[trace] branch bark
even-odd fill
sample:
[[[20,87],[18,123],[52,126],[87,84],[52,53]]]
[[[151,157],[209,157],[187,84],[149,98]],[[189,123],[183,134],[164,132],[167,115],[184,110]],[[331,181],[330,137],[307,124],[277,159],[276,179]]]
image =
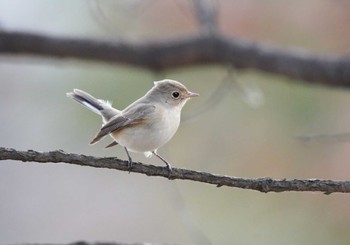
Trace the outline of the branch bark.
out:
[[[158,176],[173,179],[180,179],[206,183],[215,185],[218,187],[224,186],[255,190],[266,193],[269,192],[300,191],[324,192],[322,193],[329,194],[337,192],[344,193],[350,193],[350,181],[338,181],[328,180],[308,179],[304,180],[292,179],[283,179],[261,178],[251,179],[219,175],[191,170],[177,168],[173,168],[170,177],[168,170],[164,167],[160,167],[138,163],[134,163],[133,168],[128,170],[128,162],[115,158],[97,158],[97,157],[66,153],[60,150],[48,152],[39,152],[31,150],[25,151],[20,151],[9,148],[0,147],[0,160],[16,160],[26,162],[51,163],[64,163],[101,168],[105,168],[144,174],[150,176]]]
[[[18,245],[167,245],[164,243],[154,243],[154,244],[146,242],[144,243],[133,243],[115,242],[94,242],[80,241],[76,241],[78,242],[68,243],[67,244],[61,243],[22,243],[24,244],[18,243]]]
[[[65,244],[67,245],[166,245],[162,243],[153,243],[155,244],[149,243],[133,243],[115,242],[94,242],[82,241],[79,241],[75,242]],[[61,245],[66,245],[63,243],[23,243],[23,245]],[[21,243],[18,243],[18,245],[21,245]]]
[[[205,35],[189,36],[184,38],[136,43],[128,41],[118,41],[110,42],[98,40],[63,38],[20,32],[9,32],[1,31],[0,36],[0,54],[23,55],[33,55],[54,58],[72,58],[110,62],[116,62],[146,68],[156,71],[192,65],[214,64],[231,65],[239,69],[253,69],[297,79],[292,81],[299,82],[322,84],[330,86],[350,87],[350,56],[316,55],[302,49],[283,49],[270,45],[229,38],[219,35]]]

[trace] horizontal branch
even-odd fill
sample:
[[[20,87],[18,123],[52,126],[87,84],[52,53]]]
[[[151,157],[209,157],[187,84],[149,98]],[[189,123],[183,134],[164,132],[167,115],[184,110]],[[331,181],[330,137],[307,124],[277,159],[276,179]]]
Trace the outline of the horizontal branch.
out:
[[[115,242],[95,242],[77,241],[79,242],[65,243],[23,243],[23,245],[29,245],[27,244],[34,245],[66,245],[64,244],[69,245],[164,245],[168,243],[151,243],[147,242],[133,243]],[[21,245],[21,243],[16,243],[19,245]]]
[[[62,162],[66,163],[99,168],[105,168],[144,174],[150,176],[157,176],[169,178],[196,181],[215,185],[219,187],[224,186],[234,187],[254,190],[266,193],[271,192],[296,191],[307,191],[322,192],[326,194],[330,194],[335,192],[350,193],[350,181],[317,180],[319,179],[299,180],[295,179],[291,180],[283,179],[259,178],[254,179],[234,177],[219,175],[191,170],[177,168],[173,168],[170,177],[167,168],[139,163],[134,163],[133,168],[128,170],[128,162],[115,158],[97,158],[97,157],[66,153],[62,151],[40,152],[31,150],[25,151],[19,151],[9,148],[0,147],[0,160],[16,160],[25,162],[52,163],[58,163]]]
[[[68,243],[65,245],[163,245],[159,243],[157,244],[158,243],[151,244],[153,243],[132,243],[114,242],[94,242],[80,241],[76,241],[78,242]],[[48,243],[25,243],[22,245],[29,245],[27,244],[34,245],[47,245]],[[51,245],[64,245],[64,243],[49,243]],[[20,243],[17,244],[20,245]]]
[[[284,49],[265,44],[233,39],[218,35],[206,35],[190,36],[179,39],[173,39],[149,42],[136,43],[128,41],[115,41],[111,42],[98,40],[64,38],[21,32],[10,32],[0,31],[0,54],[33,55],[55,58],[73,58],[95,60],[110,62],[116,62],[145,68],[157,71],[172,68],[203,64],[212,64],[231,65],[239,69],[254,69],[270,73],[277,74],[311,83],[316,83],[331,86],[350,87],[350,57],[318,55],[299,49]]]
[[[112,242],[94,242],[78,241],[79,242],[75,242],[67,244],[68,245],[163,245],[161,244],[153,243],[155,244],[149,243],[130,243]],[[45,245],[43,244],[30,244],[33,245]],[[63,244],[56,244],[59,245],[65,245]],[[52,245],[56,245],[51,243],[50,243]]]

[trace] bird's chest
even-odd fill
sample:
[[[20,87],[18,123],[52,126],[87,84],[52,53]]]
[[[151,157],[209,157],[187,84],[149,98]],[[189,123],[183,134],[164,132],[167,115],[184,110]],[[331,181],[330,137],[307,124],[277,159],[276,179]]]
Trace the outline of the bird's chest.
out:
[[[127,128],[114,137],[118,143],[126,147],[132,151],[140,152],[151,151],[156,149],[162,146],[171,139],[177,130],[179,126],[180,120],[180,111],[176,110],[170,110],[162,108],[157,108],[154,114],[150,115],[150,117],[142,124],[135,127]]]
[[[155,132],[153,133],[157,134],[162,138],[167,141],[168,140],[174,135],[177,130],[179,126],[180,120],[180,112],[175,110],[164,110],[156,120],[155,118],[154,124],[156,125],[154,130]]]

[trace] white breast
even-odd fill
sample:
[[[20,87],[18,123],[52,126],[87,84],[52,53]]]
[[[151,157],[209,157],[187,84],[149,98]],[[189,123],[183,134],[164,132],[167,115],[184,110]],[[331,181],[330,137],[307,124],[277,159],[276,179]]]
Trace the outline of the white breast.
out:
[[[153,151],[164,145],[166,143],[171,139],[177,130],[179,125],[180,121],[181,108],[171,108],[171,109],[160,106],[157,106],[156,111],[152,114],[152,118],[142,125],[138,125],[134,127],[126,128],[117,133],[111,135],[120,145],[125,146],[129,150],[135,152],[144,152]]]

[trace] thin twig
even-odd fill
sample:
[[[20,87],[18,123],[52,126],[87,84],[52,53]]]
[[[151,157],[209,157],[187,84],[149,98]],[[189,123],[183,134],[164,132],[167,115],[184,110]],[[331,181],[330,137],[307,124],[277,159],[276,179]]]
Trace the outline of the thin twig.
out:
[[[303,180],[295,179],[283,179],[261,178],[251,179],[219,175],[191,170],[177,168],[173,168],[170,176],[167,168],[139,163],[134,163],[132,170],[128,168],[128,162],[115,158],[97,158],[97,157],[66,153],[60,150],[47,152],[39,152],[31,150],[25,151],[19,151],[9,148],[0,147],[0,160],[16,160],[26,162],[51,163],[58,163],[62,162],[66,163],[99,168],[107,168],[116,170],[127,171],[144,174],[150,176],[157,176],[174,179],[188,180],[212,184],[218,187],[225,186],[254,190],[266,193],[271,192],[298,191],[304,191],[321,192],[328,194],[337,192],[344,193],[350,193],[350,181],[336,181],[330,180],[308,179]]]
[[[218,31],[218,12],[217,1],[213,0],[195,0],[192,2],[193,6],[195,14],[194,14],[200,27],[201,28],[199,28],[202,33],[206,35],[211,35]]]

